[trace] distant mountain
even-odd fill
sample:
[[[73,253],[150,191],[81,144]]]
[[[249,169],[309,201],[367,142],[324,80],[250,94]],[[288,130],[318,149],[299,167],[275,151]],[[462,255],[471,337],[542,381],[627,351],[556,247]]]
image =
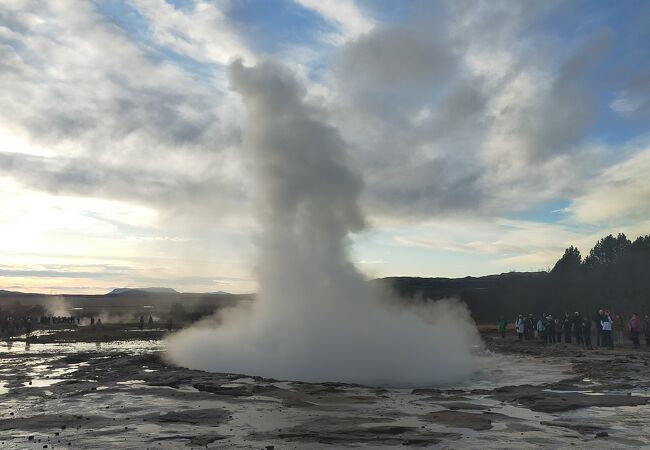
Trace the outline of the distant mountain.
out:
[[[210,292],[207,294],[220,295],[232,295],[231,293],[223,291],[217,291],[215,292]]]
[[[139,293],[164,294],[180,294],[175,289],[162,287],[151,287],[147,288],[115,288],[106,295],[121,295],[129,293]]]
[[[12,291],[1,289],[0,290],[0,295],[11,295],[22,294],[22,292]]]
[[[12,291],[8,290],[0,289],[0,296],[5,297],[10,297],[31,296],[37,296],[44,295],[46,294],[32,293],[16,291]]]

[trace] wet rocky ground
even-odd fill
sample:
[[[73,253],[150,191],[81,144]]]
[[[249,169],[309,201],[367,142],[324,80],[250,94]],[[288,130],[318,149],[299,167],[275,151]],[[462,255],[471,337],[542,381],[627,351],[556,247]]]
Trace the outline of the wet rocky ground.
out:
[[[443,388],[386,388],[336,383],[305,383],[232,374],[216,374],[173,367],[163,360],[162,330],[115,330],[103,343],[91,330],[77,331],[48,332],[29,344],[21,340],[0,343],[0,443],[3,449],[69,448],[92,449],[111,448],[154,449],[167,448],[346,448],[353,447],[384,448],[403,447],[438,448],[637,448],[650,445],[647,425],[650,418],[650,352],[625,346],[613,349],[586,350],[562,344],[547,346],[485,336],[486,350],[479,350],[482,370],[476,378]]]

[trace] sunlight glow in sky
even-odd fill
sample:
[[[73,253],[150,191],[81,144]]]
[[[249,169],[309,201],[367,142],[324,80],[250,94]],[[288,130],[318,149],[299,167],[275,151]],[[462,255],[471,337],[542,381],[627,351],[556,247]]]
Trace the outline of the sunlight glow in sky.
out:
[[[650,231],[650,3],[641,0],[542,2],[505,1],[293,0],[2,0],[0,7],[0,246],[0,289],[61,293],[102,293],[114,287],[166,286],[187,292],[253,292],[254,224],[251,197],[254,182],[240,153],[243,106],[228,84],[225,67],[239,57],[249,66],[269,58],[289,67],[306,87],[308,100],[345,139],[354,168],[364,178],[363,208],[372,227],[353,237],[352,258],[368,276],[459,276],[546,269],[572,244],[586,252],[602,235],[623,232],[632,238]]]

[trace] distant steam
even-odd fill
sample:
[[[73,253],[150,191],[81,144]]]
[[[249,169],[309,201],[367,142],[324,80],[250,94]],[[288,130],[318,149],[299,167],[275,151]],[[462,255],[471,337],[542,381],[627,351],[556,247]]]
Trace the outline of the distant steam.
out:
[[[469,374],[475,368],[470,348],[478,342],[476,330],[465,306],[455,301],[443,301],[419,307],[400,306],[388,293],[372,286],[356,269],[348,258],[349,234],[364,229],[365,221],[358,205],[362,184],[360,177],[351,171],[346,158],[345,145],[336,130],[323,122],[318,111],[306,104],[302,87],[286,69],[268,61],[248,69],[238,61],[229,67],[231,86],[241,95],[248,112],[243,139],[243,148],[256,182],[260,232],[259,236],[258,297],[251,310],[226,310],[218,327],[211,320],[176,334],[168,341],[168,357],[175,363],[192,368],[309,381],[343,381],[376,384],[431,384],[448,382]]]
[[[48,316],[61,317],[69,317],[73,314],[71,312],[72,310],[70,306],[63,296],[57,296],[48,299],[48,301],[44,302],[43,305],[45,309]]]

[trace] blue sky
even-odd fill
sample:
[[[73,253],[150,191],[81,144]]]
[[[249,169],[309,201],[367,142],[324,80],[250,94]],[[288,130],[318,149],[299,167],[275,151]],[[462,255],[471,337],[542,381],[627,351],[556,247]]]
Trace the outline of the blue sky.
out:
[[[0,232],[13,238],[0,243],[0,288],[56,292],[102,292],[114,287],[164,284],[185,291],[254,291],[255,182],[240,150],[245,108],[228,83],[227,66],[239,58],[250,67],[267,59],[285,66],[304,88],[305,100],[346,142],[350,165],[363,181],[362,208],[371,226],[351,238],[351,257],[367,275],[463,276],[550,268],[569,244],[585,252],[603,235],[625,231],[630,238],[650,232],[650,89],[650,4],[640,0],[525,3],[512,1],[457,1],[249,0],[34,0],[8,3],[0,22],[0,79],[7,93],[0,103]]]

